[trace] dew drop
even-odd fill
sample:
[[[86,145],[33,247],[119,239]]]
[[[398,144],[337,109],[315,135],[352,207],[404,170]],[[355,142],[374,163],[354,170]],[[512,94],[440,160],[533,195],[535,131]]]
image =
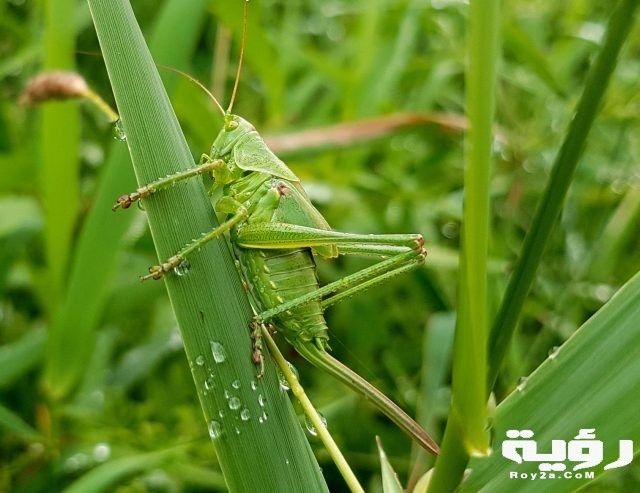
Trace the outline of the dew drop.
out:
[[[115,140],[122,141],[126,141],[127,138],[121,121],[120,119],[119,119],[114,122],[113,129],[113,136]]]
[[[233,381],[232,384],[231,384],[234,389],[239,389],[241,387],[241,383],[240,380],[237,379]]]
[[[299,380],[299,375],[298,371],[294,365],[288,361],[287,360],[287,364],[289,368],[295,376],[297,380],[298,378]]]
[[[278,377],[281,391],[286,391],[290,390],[290,386],[284,374],[280,371],[278,371]],[[294,375],[299,380],[299,375],[297,370],[294,365],[287,361],[287,366],[288,364],[289,369]]]
[[[231,396],[231,395],[227,389],[225,389],[224,393],[224,397],[228,400]]]
[[[196,364],[199,366],[203,366],[205,363],[205,359],[203,355],[198,355],[195,360]]]
[[[71,456],[64,461],[63,467],[66,473],[74,473],[81,470],[85,469],[89,464],[89,458],[86,454],[82,453],[78,453]]]
[[[234,396],[229,399],[228,405],[230,409],[235,410],[239,409],[241,406],[241,402],[239,398]]]
[[[527,384],[528,378],[523,376],[518,380],[518,383],[516,389],[519,392],[523,392],[525,389]]]
[[[305,425],[307,430],[312,436],[316,436],[318,435],[318,431],[317,431],[309,417],[305,415]],[[325,417],[320,413],[318,411],[318,414],[322,423],[325,428],[327,427],[327,421]]]
[[[215,341],[211,341],[211,349],[214,360],[217,364],[223,363],[226,359],[226,351],[223,346],[219,342]]]
[[[240,430],[236,425],[235,430],[236,435],[238,435],[242,432]]]
[[[204,386],[206,390],[212,390],[215,386],[215,382],[213,378],[214,377],[207,377],[204,382]]]
[[[548,350],[548,358],[553,360],[554,359],[556,358],[560,349],[560,347],[558,346],[554,346]]]
[[[266,402],[266,400],[262,394],[259,394],[258,398],[258,402],[261,407],[264,407]]]
[[[615,290],[613,287],[606,284],[598,284],[593,290],[593,296],[599,301],[603,303],[607,301],[612,297],[615,292]]]
[[[224,409],[220,409],[218,412],[219,417],[222,418],[223,418],[225,414]]]
[[[284,375],[281,371],[278,371],[278,378],[279,382],[280,390],[284,392],[285,392],[291,389],[290,388],[289,384]]]
[[[251,389],[255,391],[256,389],[257,391],[257,382],[254,380],[252,380],[250,384]]]
[[[144,212],[146,212],[146,210],[142,199],[140,199],[136,201],[136,206],[137,204],[138,209]]]
[[[109,459],[111,455],[111,449],[109,444],[102,442],[96,444],[93,449],[92,453],[93,459],[97,462],[103,462]]]
[[[246,408],[244,408],[240,413],[240,417],[242,421],[248,421],[250,418],[250,411]]]
[[[176,275],[181,277],[186,275],[190,269],[190,264],[187,260],[183,260],[180,264],[176,266],[173,270]]]
[[[209,423],[208,428],[209,434],[212,439],[216,439],[220,437],[222,433],[222,429],[221,424],[217,421],[213,420]]]

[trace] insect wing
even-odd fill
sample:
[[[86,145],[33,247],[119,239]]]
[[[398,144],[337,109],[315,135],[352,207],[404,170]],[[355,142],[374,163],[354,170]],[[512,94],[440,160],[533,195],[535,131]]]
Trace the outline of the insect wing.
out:
[[[300,182],[299,178],[268,148],[257,132],[252,132],[241,140],[233,149],[235,164],[244,171],[255,171],[275,176],[293,182]]]
[[[299,183],[282,182],[280,185],[281,195],[278,207],[274,212],[272,220],[275,222],[281,222],[291,224],[326,230],[331,230],[331,228],[325,219],[313,205],[302,187]],[[328,258],[339,256],[335,245],[323,245],[312,247],[314,251],[323,257]]]

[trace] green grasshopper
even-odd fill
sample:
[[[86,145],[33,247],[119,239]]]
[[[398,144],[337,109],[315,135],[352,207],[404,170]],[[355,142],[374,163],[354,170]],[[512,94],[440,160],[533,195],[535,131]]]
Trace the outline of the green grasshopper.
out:
[[[277,328],[298,353],[317,367],[324,370],[369,400],[419,444],[433,454],[438,454],[438,446],[423,428],[378,389],[328,354],[328,328],[323,315],[324,309],[337,302],[423,264],[426,256],[423,237],[419,234],[393,234],[387,235],[355,234],[333,231],[319,211],[312,204],[296,175],[267,146],[252,124],[231,112],[238,84],[244,49],[244,35],[234,90],[226,112],[213,95],[197,81],[186,75],[208,93],[224,116],[224,126],[214,141],[209,155],[203,154],[198,165],[189,170],[160,179],[118,198],[114,208],[127,208],[135,202],[192,177],[210,173],[213,179],[211,195],[220,190],[222,196],[214,204],[215,212],[226,217],[219,226],[190,243],[161,264],[152,266],[142,280],[159,279],[180,268],[189,256],[207,242],[227,234],[240,270],[257,314],[252,325],[254,342],[254,363],[261,363],[259,331],[263,323]],[[341,254],[375,255],[386,258],[376,264],[323,287],[319,287],[314,256],[333,258]]]

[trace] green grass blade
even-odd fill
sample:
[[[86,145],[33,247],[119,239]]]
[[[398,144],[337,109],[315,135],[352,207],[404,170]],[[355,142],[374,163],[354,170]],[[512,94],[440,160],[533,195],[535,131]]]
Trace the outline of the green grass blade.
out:
[[[45,330],[37,329],[29,332],[13,343],[0,346],[0,388],[8,386],[15,380],[39,363],[44,353],[47,339],[47,334]]]
[[[134,214],[115,214],[110,210],[115,198],[136,186],[126,145],[122,142],[114,142],[111,146],[108,159],[91,209],[81,230],[72,263],[66,296],[53,321],[50,332],[45,385],[51,395],[59,399],[72,390],[79,380],[93,349],[93,337],[111,286],[120,252],[119,246],[134,218]],[[150,49],[160,62],[169,66],[184,67],[190,57],[199,32],[198,26],[202,23],[205,6],[205,0],[171,0],[163,8],[151,38]],[[167,40],[172,38],[176,28],[184,33],[168,47]],[[172,89],[176,79],[167,80],[168,91]]]
[[[467,107],[469,129],[465,143],[464,205],[460,270],[459,300],[454,345],[452,384],[452,409],[444,438],[442,453],[437,460],[429,492],[450,491],[461,481],[466,455],[488,454],[489,444],[486,429],[486,370],[488,322],[487,270],[488,260],[490,202],[489,182],[491,173],[497,60],[499,56],[500,4],[494,0],[471,0],[469,12],[469,66],[467,74]]]
[[[80,131],[78,106],[76,102],[58,102],[47,104],[42,108],[41,137],[41,164],[39,177],[45,221],[46,255],[48,270],[46,282],[46,290],[49,309],[53,311],[62,295],[71,243],[79,202],[79,145]],[[74,64],[75,48],[75,23],[67,21],[72,18],[76,8],[77,0],[54,0],[44,3],[45,18],[44,53],[44,70],[72,69]]]
[[[549,60],[545,54],[537,47],[535,42],[518,24],[513,22],[513,18],[502,24],[502,33],[505,49],[508,49],[508,54],[518,60],[530,70],[554,92],[558,97],[565,97],[565,91],[556,78],[550,66]]]
[[[383,448],[382,443],[379,437],[376,437],[376,441],[378,449],[381,466],[382,488],[383,493],[403,493],[403,489],[397,475],[389,461],[387,456]]]
[[[548,451],[552,439],[570,441],[581,428],[596,428],[596,438],[604,443],[604,462],[593,469],[597,477],[603,473],[603,466],[618,458],[618,439],[633,439],[636,454],[640,445],[640,422],[637,418],[637,397],[640,393],[640,323],[640,274],[638,274],[529,377],[526,383],[508,397],[498,406],[495,421],[495,435],[499,443],[506,438],[506,429],[531,429],[541,451]],[[540,492],[551,493],[572,491],[585,484],[586,480],[571,479],[539,481],[509,479],[509,471],[534,472],[538,470],[537,463],[518,464],[502,457],[497,450],[490,458],[471,461],[472,474],[462,488],[463,492]],[[568,462],[568,471],[573,467]]]
[[[447,384],[453,344],[455,323],[455,315],[452,311],[447,313],[437,313],[431,316],[425,329],[423,339],[421,379],[419,398],[417,405],[417,420],[436,440],[440,441],[435,432],[439,429],[439,421],[441,417],[437,411],[438,394]],[[420,447],[414,444],[413,465],[407,486],[409,490],[433,463],[435,459]]]
[[[512,337],[525,300],[532,284],[545,247],[564,203],[565,197],[594,120],[615,67],[618,55],[634,21],[634,16],[639,3],[635,0],[621,0],[616,7],[609,21],[603,45],[595,60],[586,82],[584,90],[564,141],[555,161],[549,181],[523,245],[521,253],[512,275],[497,316],[491,330],[489,346],[489,386],[492,388]]]
[[[220,464],[230,491],[327,491],[326,486],[287,396],[281,392],[273,364],[267,359],[265,378],[255,381],[256,368],[251,362],[251,344],[248,325],[252,315],[249,304],[225,241],[221,240],[206,245],[190,257],[191,268],[184,276],[170,275],[164,279],[178,322],[200,400],[214,443]],[[138,181],[142,184],[162,176],[192,167],[193,160],[129,4],[124,0],[88,0],[123,124]],[[167,258],[192,239],[211,229],[216,221],[209,199],[200,180],[190,180],[144,201],[159,258]],[[243,422],[238,415],[246,409],[251,418]],[[235,397],[232,406],[228,395]],[[219,345],[212,352],[212,343]],[[224,347],[224,358],[219,356]],[[260,406],[266,397],[266,406]]]
[[[467,111],[470,125],[465,145],[464,208],[462,242],[462,256],[460,276],[460,311],[457,320],[452,380],[453,404],[463,424],[465,446],[470,454],[488,453],[488,437],[486,431],[486,386],[480,381],[486,376],[486,343],[488,331],[487,292],[487,279],[490,203],[489,183],[492,165],[493,125],[495,101],[496,68],[499,55],[500,10],[498,0],[477,0],[470,3],[469,69],[467,76]]]
[[[169,460],[186,447],[182,446],[165,450],[142,454],[124,457],[107,462],[95,468],[75,481],[68,487],[64,489],[64,493],[80,493],[93,492],[97,493],[101,492],[114,491],[114,487],[125,478],[139,472],[150,470],[158,467]]]
[[[640,189],[630,188],[616,209],[612,214],[606,226],[599,237],[596,247],[593,249],[588,270],[593,279],[605,281],[609,281],[617,265],[626,258],[624,253],[630,242],[634,240],[637,234],[637,226],[640,221]]]
[[[5,428],[11,432],[30,440],[44,440],[41,434],[30,425],[24,421],[21,417],[10,410],[0,403],[0,428]]]
[[[176,464],[172,464],[171,469],[185,486],[185,490],[210,491],[224,491],[226,485],[223,476],[218,472],[206,468],[188,464],[180,463]]]

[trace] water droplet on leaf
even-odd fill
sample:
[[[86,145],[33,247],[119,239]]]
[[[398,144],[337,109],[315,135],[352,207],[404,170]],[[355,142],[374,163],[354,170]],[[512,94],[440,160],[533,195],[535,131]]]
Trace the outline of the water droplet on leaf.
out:
[[[250,418],[250,411],[246,408],[245,408],[241,411],[240,416],[240,418],[244,421],[248,421]]]
[[[105,461],[110,458],[111,453],[111,449],[108,443],[101,442],[95,445],[92,452],[93,459],[97,462],[101,462]]]
[[[297,369],[293,364],[288,361],[287,360],[287,364],[289,368],[295,376],[297,380],[298,378],[299,380],[299,374]]]
[[[76,453],[65,460],[63,467],[66,473],[73,473],[87,468],[90,462],[89,458],[86,454],[82,453]]]
[[[281,391],[286,391],[290,390],[290,386],[284,374],[280,371],[278,371],[278,377]],[[299,375],[297,370],[294,365],[287,361],[287,366],[288,364],[289,369],[294,375],[297,379],[299,379]]]
[[[217,421],[213,420],[209,423],[208,428],[209,434],[211,438],[216,439],[220,437],[222,433],[222,429],[221,424]]]
[[[127,138],[121,121],[120,119],[119,119],[114,122],[113,129],[113,136],[115,140],[122,141],[126,141]]]
[[[203,366],[205,363],[205,359],[203,355],[200,355],[196,357],[195,361],[198,366]]]
[[[290,390],[290,388],[289,384],[284,375],[281,371],[278,371],[278,376],[279,384],[281,391],[285,392],[289,390]]]
[[[226,360],[226,351],[223,346],[219,342],[215,341],[211,341],[211,349],[214,360],[217,364],[222,363]]]
[[[305,425],[306,427],[308,432],[313,436],[317,436],[318,434],[317,430],[308,416],[305,415]],[[320,413],[318,411],[318,414],[322,423],[325,428],[327,427],[327,421],[325,417]]]
[[[525,389],[527,384],[528,378],[529,377],[520,377],[516,389],[519,392],[523,392]]]
[[[235,410],[239,409],[241,406],[241,402],[239,398],[234,396],[229,399],[228,405],[230,409]]]
[[[188,272],[190,268],[190,264],[187,260],[183,260],[180,264],[176,266],[173,270],[176,275],[181,277],[186,275]]]

